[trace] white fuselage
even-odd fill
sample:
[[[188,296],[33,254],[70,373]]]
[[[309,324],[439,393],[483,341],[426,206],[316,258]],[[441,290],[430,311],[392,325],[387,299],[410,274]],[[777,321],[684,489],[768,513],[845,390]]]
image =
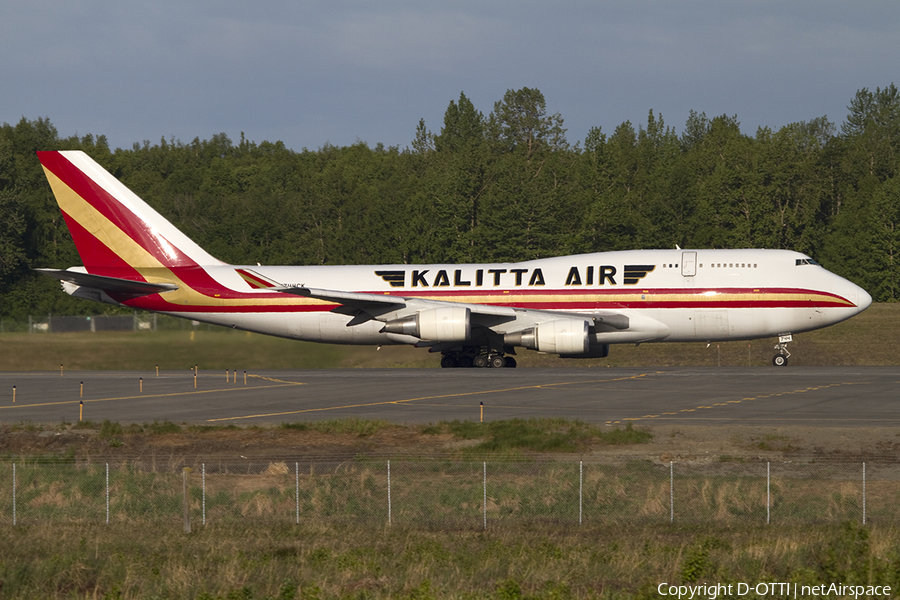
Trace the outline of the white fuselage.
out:
[[[522,313],[514,320],[492,328],[500,334],[554,318],[554,314],[617,314],[627,316],[628,328],[602,328],[593,334],[598,344],[674,341],[711,341],[750,339],[813,330],[845,320],[868,307],[871,297],[856,285],[820,267],[803,254],[777,250],[640,250],[589,254],[501,264],[262,267],[215,266],[205,269],[214,280],[244,297],[271,298],[273,293],[265,288],[252,289],[236,270],[247,269],[281,284],[435,300],[512,307]],[[193,306],[186,310],[165,310],[179,316],[293,339],[346,344],[416,343],[417,339],[403,334],[381,333],[383,322],[373,320],[349,327],[350,316],[328,311],[336,305],[304,298],[292,308],[273,300],[239,312],[217,312],[214,306]]]

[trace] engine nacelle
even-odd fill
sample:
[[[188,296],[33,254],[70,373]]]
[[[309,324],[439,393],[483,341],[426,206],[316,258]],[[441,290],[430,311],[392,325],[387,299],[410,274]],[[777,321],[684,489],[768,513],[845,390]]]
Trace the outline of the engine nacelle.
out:
[[[519,346],[543,352],[571,355],[584,354],[588,352],[590,347],[589,331],[590,321],[580,319],[560,319],[539,324],[534,327],[518,332],[505,334],[504,341],[505,345]]]
[[[444,341],[448,342],[467,341],[471,336],[471,312],[469,308],[461,307],[443,307],[420,311],[413,315],[387,322],[382,330],[382,332],[408,335],[429,341]]]

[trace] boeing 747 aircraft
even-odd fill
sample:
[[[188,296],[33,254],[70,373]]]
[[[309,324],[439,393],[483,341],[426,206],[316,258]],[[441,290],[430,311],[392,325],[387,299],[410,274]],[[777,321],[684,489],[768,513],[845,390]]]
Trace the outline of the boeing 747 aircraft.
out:
[[[72,296],[292,339],[344,344],[410,344],[442,354],[441,367],[516,367],[515,349],[521,347],[572,358],[607,357],[611,343],[706,342],[778,337],[773,365],[787,365],[792,334],[818,329],[852,317],[869,306],[872,298],[861,288],[821,267],[810,256],[786,250],[640,250],[596,253],[534,260],[521,263],[342,266],[241,266],[225,264],[211,256],[80,150],[37,153],[84,265],[63,270],[40,269],[58,280]]]

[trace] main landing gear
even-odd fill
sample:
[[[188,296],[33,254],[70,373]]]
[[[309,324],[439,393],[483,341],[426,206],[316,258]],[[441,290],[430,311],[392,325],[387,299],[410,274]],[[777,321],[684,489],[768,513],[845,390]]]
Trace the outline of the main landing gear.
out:
[[[792,334],[786,334],[779,336],[779,343],[774,347],[777,352],[773,358],[772,362],[774,366],[786,366],[788,363],[788,359],[791,355],[787,349],[787,344],[792,341]]]
[[[515,368],[517,364],[515,359],[511,356],[505,356],[498,354],[473,354],[458,352],[444,352],[441,361],[441,368],[483,368],[487,367],[498,368]]]

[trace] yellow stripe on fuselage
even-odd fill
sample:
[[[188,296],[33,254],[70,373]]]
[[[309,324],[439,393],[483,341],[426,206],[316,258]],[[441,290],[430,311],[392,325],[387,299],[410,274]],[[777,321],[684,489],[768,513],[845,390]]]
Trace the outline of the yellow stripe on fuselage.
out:
[[[511,290],[516,293],[506,293],[499,291],[495,293],[466,295],[416,294],[415,298],[419,299],[478,304],[499,304],[546,303],[559,304],[562,309],[567,305],[597,303],[601,304],[620,303],[680,303],[688,305],[703,303],[753,302],[815,302],[839,303],[852,306],[851,302],[837,296],[812,292],[743,292],[737,293],[717,292],[713,294],[674,292],[655,292],[651,290],[636,292],[630,290],[597,292],[586,291],[579,294],[531,294],[524,290],[520,291]],[[395,295],[403,296],[407,293],[400,289]]]

